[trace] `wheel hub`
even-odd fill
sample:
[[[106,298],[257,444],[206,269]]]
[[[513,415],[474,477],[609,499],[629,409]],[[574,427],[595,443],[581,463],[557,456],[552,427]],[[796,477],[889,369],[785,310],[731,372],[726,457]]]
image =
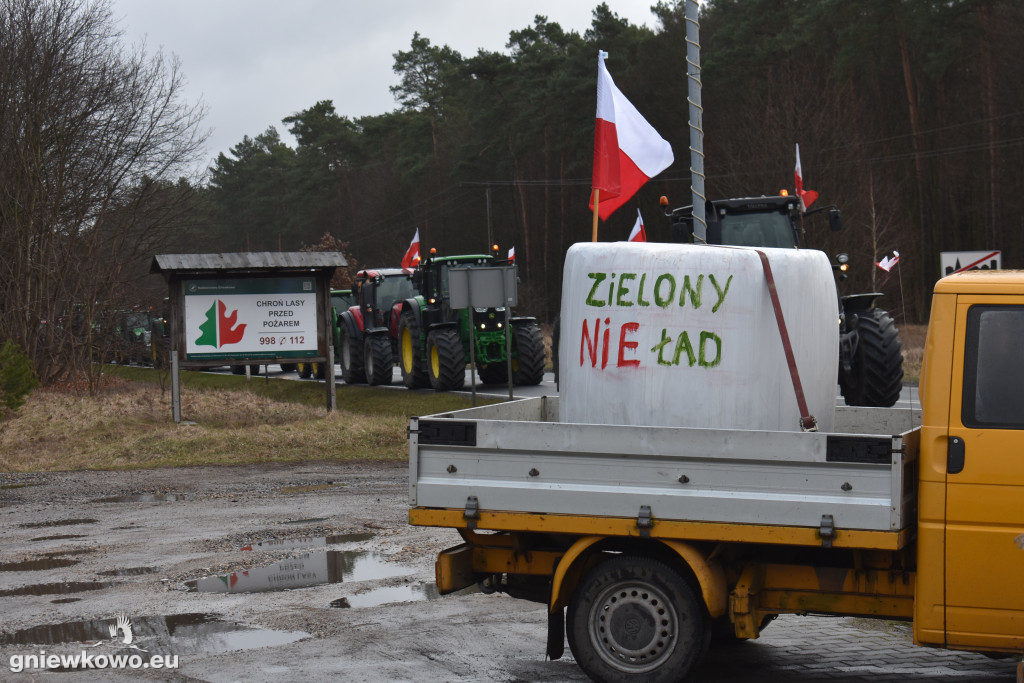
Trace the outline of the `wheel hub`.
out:
[[[600,656],[610,665],[624,672],[641,672],[653,669],[672,653],[677,631],[677,616],[669,601],[661,593],[650,586],[642,585],[619,586],[605,592],[595,606],[591,623],[591,637]]]

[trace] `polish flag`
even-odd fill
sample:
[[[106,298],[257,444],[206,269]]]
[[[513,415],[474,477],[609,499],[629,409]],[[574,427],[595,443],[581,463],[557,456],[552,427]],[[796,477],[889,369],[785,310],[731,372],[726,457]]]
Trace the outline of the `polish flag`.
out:
[[[638,215],[637,220],[632,230],[628,239],[629,242],[647,242],[647,239],[642,217],[640,212],[638,209]]]
[[[509,249],[508,254],[508,262],[511,263],[515,261],[515,251],[514,246]]]
[[[877,266],[886,272],[890,272],[893,267],[899,262],[899,252],[894,250],[893,253],[893,258],[887,255],[880,261],[876,263]]]
[[[796,142],[796,149],[795,182],[796,193],[801,201],[801,210],[806,211],[816,200],[820,194],[816,191],[803,189],[802,169],[799,148],[799,144]]]
[[[403,257],[401,263],[401,267],[406,270],[410,270],[416,267],[421,260],[420,253],[420,236],[419,238],[418,227],[407,251]]]
[[[674,159],[671,147],[643,117],[616,87],[604,63],[608,53],[601,51],[599,55],[594,161],[592,187],[598,191],[598,214],[604,221],[618,208],[631,198],[646,182],[669,166]],[[593,211],[593,192],[589,205]]]

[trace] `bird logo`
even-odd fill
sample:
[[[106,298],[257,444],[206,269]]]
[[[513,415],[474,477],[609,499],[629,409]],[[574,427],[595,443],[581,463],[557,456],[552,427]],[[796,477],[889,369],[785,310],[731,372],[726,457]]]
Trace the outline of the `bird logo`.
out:
[[[120,644],[127,647],[144,652],[148,651],[133,643],[134,639],[133,627],[130,618],[124,614],[119,614],[116,619],[116,623],[108,625],[108,631],[110,638],[111,644],[116,644],[120,636]],[[100,641],[90,647],[96,647],[109,641]]]

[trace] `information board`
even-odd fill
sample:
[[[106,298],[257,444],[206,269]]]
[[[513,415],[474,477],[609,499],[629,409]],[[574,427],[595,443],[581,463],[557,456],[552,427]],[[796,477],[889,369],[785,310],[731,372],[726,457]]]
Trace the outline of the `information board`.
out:
[[[283,358],[316,356],[318,351],[315,277],[281,277],[275,278],[203,279],[183,280],[184,297],[185,352],[187,360],[202,360],[222,358]]]

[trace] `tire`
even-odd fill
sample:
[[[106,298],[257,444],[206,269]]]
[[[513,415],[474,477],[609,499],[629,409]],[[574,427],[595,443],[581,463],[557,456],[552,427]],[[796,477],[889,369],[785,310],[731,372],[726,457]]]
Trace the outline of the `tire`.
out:
[[[457,331],[452,328],[442,328],[431,331],[428,335],[427,344],[428,374],[431,386],[436,391],[448,391],[461,389],[464,385],[465,379],[466,358],[462,343]]]
[[[568,609],[567,632],[570,648],[578,664],[594,681],[681,681],[704,654],[708,621],[704,608],[687,582],[666,564],[648,557],[619,555],[596,566],[587,573],[574,593]]]
[[[850,372],[840,376],[840,390],[848,406],[891,407],[899,400],[903,377],[903,361],[898,331],[891,317],[885,310],[874,308],[859,315],[856,327],[858,341],[852,360]]]
[[[298,365],[290,363],[282,363],[280,366],[282,372],[296,372],[298,369]]]
[[[245,365],[232,365],[230,367],[232,375],[245,375]]]
[[[507,384],[507,364],[504,362],[498,362],[496,363],[490,363],[484,366],[478,367],[481,384]]]
[[[512,336],[512,368],[514,385],[539,385],[543,380],[545,361],[545,353],[543,335],[539,325],[535,322],[513,325]]]
[[[312,363],[306,362],[299,362],[298,365],[298,374],[300,378],[305,379],[309,379],[312,375]]]
[[[363,349],[358,339],[352,336],[348,327],[343,323],[339,334],[338,360],[341,367],[341,375],[343,380],[349,384],[363,383],[367,381],[367,377],[364,367]]]
[[[326,367],[324,363],[318,362],[314,362],[312,365],[312,372],[316,379],[321,380],[326,379]]]
[[[364,356],[365,379],[371,385],[389,385],[392,381],[394,363],[393,362],[390,339],[386,334],[381,334],[364,335]]]
[[[419,322],[415,313],[410,310],[402,312],[399,319],[398,354],[403,383],[409,389],[423,388],[429,386],[429,381],[426,369],[421,357],[421,339]]]

